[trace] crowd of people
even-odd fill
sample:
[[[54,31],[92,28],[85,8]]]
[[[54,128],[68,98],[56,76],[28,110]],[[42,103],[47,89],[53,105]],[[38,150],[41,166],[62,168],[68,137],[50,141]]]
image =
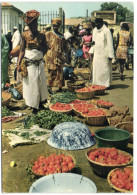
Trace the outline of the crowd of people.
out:
[[[26,25],[21,36],[17,27],[13,27],[14,33],[12,37],[10,30],[6,36],[2,35],[2,63],[2,88],[4,89],[8,76],[8,59],[17,64],[16,68],[17,78],[17,82],[22,81],[23,85],[23,98],[25,99],[26,105],[33,109],[33,113],[37,112],[38,108],[43,106],[42,104],[46,102],[48,97],[48,93],[52,93],[52,87],[58,87],[60,92],[64,84],[64,79],[70,79],[73,74],[73,69],[77,67],[80,68],[89,68],[91,71],[92,84],[105,86],[109,89],[112,79],[112,60],[117,59],[120,65],[120,79],[124,81],[123,71],[124,73],[124,65],[127,58],[127,50],[131,43],[131,35],[127,24],[123,23],[117,37],[116,52],[116,56],[114,50],[113,33],[113,29],[110,30],[107,23],[101,18],[94,18],[94,20],[84,21],[82,29],[79,24],[69,28],[68,31],[63,34],[59,32],[60,25],[62,24],[62,20],[59,18],[52,18],[51,25],[47,25],[43,30],[43,32],[38,32],[38,22],[39,12],[35,10],[31,10],[26,13],[24,19]],[[47,72],[47,79],[46,76],[45,69]],[[7,58],[3,57],[7,55]]]

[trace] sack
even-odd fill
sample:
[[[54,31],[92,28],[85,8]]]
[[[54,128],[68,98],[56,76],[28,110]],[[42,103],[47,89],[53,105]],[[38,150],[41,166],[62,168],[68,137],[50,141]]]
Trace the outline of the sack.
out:
[[[19,72],[23,78],[27,76],[28,75],[27,66],[27,60],[23,58],[20,65],[20,71]]]
[[[8,92],[11,92],[13,98],[17,100],[21,100],[22,99],[22,95],[14,88],[10,88],[9,87]]]

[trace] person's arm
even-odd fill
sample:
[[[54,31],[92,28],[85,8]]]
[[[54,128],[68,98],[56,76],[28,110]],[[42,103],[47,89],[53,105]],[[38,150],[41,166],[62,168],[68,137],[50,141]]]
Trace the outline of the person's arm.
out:
[[[111,61],[114,57],[114,51],[113,42],[112,35],[109,29],[108,28],[107,35],[107,40],[108,54],[108,59]]]
[[[20,47],[20,51],[17,64],[17,71],[21,70],[20,69],[20,64],[22,59],[23,59],[25,53],[25,49],[26,43],[25,38],[23,35],[21,40]]]
[[[83,36],[82,38],[82,42],[80,43],[80,47],[83,46],[84,42]]]
[[[38,49],[43,52],[44,56],[46,54],[47,50],[47,45],[45,33],[44,35],[43,33],[42,44],[39,45]]]
[[[119,41],[119,33],[117,33],[117,37],[116,48],[118,47]]]

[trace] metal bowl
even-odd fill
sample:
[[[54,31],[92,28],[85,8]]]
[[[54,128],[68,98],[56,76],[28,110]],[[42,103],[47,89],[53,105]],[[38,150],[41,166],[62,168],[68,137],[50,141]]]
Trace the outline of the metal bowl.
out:
[[[95,185],[93,181],[81,175],[70,173],[56,173],[58,174],[53,174],[46,176],[43,177],[34,182],[30,188],[29,193],[96,193],[97,191],[96,185]]]

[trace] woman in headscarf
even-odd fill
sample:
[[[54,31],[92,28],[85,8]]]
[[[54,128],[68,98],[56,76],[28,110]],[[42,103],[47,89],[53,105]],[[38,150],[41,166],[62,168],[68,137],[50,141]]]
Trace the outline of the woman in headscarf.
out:
[[[33,113],[36,113],[41,106],[42,109],[42,103],[46,102],[46,101],[48,97],[48,92],[47,88],[45,72],[44,67],[43,56],[46,52],[46,42],[45,35],[37,30],[38,25],[37,20],[38,22],[39,12],[35,10],[27,11],[24,20],[29,27],[29,30],[23,32],[22,37],[20,50],[17,67],[17,70],[20,71],[21,67],[22,64],[26,65],[28,74],[23,78],[23,99],[24,97],[26,103],[29,107],[33,108]]]
[[[63,21],[59,18],[53,18],[52,21],[53,31],[47,32],[46,35],[46,39],[48,46],[48,50],[46,54],[46,59],[45,64],[48,71],[48,86],[51,93],[52,87],[59,87],[59,91],[61,91],[64,84],[63,73],[63,67],[65,60],[65,54],[64,56],[65,48],[65,40],[63,35],[58,31],[60,26],[62,22]]]
[[[91,46],[92,38],[91,29],[92,31],[91,23],[85,23],[84,22],[83,27],[86,31],[86,34],[82,37],[82,41],[81,45],[83,45],[83,48],[82,49],[84,54],[83,55],[84,58],[88,60],[89,60],[89,54],[88,53]]]
[[[129,28],[127,23],[123,23],[121,26],[121,30],[118,32],[117,37],[117,47],[116,56],[120,64],[120,79],[123,80],[124,80],[123,71],[124,73],[124,65],[127,58],[127,54],[129,43],[130,45],[131,35],[129,31]]]

